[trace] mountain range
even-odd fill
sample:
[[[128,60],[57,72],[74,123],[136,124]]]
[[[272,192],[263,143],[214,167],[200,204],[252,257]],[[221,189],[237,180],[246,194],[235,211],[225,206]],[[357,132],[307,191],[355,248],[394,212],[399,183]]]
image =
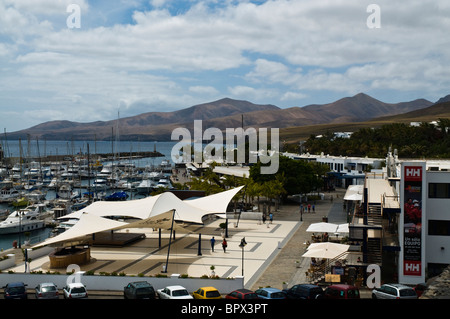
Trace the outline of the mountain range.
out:
[[[214,127],[221,129],[241,127],[268,128],[280,128],[280,132],[294,128],[319,125],[338,125],[346,123],[361,123],[383,117],[390,117],[411,112],[418,112],[417,115],[423,116],[425,111],[431,113],[436,112],[440,105],[445,104],[450,100],[450,95],[445,97],[434,103],[424,99],[398,103],[384,103],[362,92],[354,96],[343,98],[331,103],[319,105],[309,105],[301,107],[280,108],[274,105],[255,104],[247,101],[225,98],[212,102],[196,105],[173,112],[149,112],[134,116],[112,120],[81,123],[64,120],[46,122],[21,131],[7,133],[10,139],[27,138],[28,134],[34,138],[53,140],[110,140],[118,127],[120,134],[120,140],[163,141],[171,140],[171,132],[178,127],[188,128],[192,133],[194,120],[202,120],[203,129]]]

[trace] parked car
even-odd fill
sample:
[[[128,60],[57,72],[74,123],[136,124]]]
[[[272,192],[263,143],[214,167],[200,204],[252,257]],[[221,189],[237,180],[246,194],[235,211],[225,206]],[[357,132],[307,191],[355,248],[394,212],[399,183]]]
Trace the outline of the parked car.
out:
[[[402,284],[393,283],[391,284],[384,284],[379,288],[375,288],[372,292],[372,298],[375,299],[417,299],[417,295],[413,288]]]
[[[286,294],[288,299],[320,299],[324,297],[324,293],[322,288],[316,285],[310,284],[297,284],[288,289],[284,290]]]
[[[427,287],[426,283],[420,283],[418,284],[413,288],[415,291],[418,297],[420,297],[427,288]]]
[[[27,299],[27,292],[25,287],[28,286],[22,282],[12,282],[3,287],[4,289],[5,299]]]
[[[35,295],[36,299],[58,299],[59,297],[59,293],[57,287],[54,283],[41,283],[37,286],[35,288]]]
[[[193,293],[193,298],[196,299],[220,299],[222,298],[220,293],[216,288],[212,287],[201,287]]]
[[[155,291],[153,286],[149,283],[146,281],[139,281],[137,282],[132,282],[128,284],[128,285],[124,287],[124,298],[127,299],[155,299],[156,297]]]
[[[224,297],[227,299],[247,299],[245,300],[252,299],[259,299],[258,295],[253,291],[246,289],[238,289],[231,292]]]
[[[162,299],[193,299],[193,297],[188,293],[187,289],[182,286],[178,285],[173,285],[175,286],[168,286],[162,289],[158,289],[157,292],[161,300]]]
[[[65,299],[75,299],[88,298],[88,293],[86,287],[81,283],[68,283],[63,289],[63,294]]]
[[[331,285],[326,288],[324,292],[324,297],[327,299],[360,299],[360,293],[358,288],[354,286],[345,284],[334,284],[336,285]]]
[[[276,288],[259,288],[261,289],[257,289],[255,292],[261,300],[262,299],[285,299],[287,298],[286,294],[282,291]]]

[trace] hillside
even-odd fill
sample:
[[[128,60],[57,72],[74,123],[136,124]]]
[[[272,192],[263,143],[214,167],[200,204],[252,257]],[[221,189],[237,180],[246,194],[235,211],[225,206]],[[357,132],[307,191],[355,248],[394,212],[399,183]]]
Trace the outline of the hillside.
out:
[[[429,122],[443,118],[450,119],[450,102],[439,103],[440,99],[437,103],[425,108],[401,114],[379,117],[366,121],[357,122],[337,123],[315,125],[311,125],[300,127],[289,127],[285,128],[280,131],[281,138],[289,143],[297,142],[308,139],[312,135],[316,135],[325,134],[327,131],[332,132],[354,132],[362,128],[377,128],[386,124],[397,123],[424,122]]]
[[[418,110],[431,106],[432,102],[423,99],[395,104],[385,103],[375,99],[365,94],[361,93],[351,97],[346,97],[332,103],[321,105],[310,105],[302,107],[293,107],[282,109],[276,106],[256,104],[246,101],[225,98],[217,101],[196,105],[173,112],[149,112],[134,116],[119,119],[119,126],[116,119],[107,121],[99,121],[88,123],[78,123],[65,120],[48,122],[37,125],[28,129],[7,134],[12,139],[25,138],[29,135],[40,139],[55,140],[110,140],[118,125],[121,140],[170,140],[172,131],[178,127],[188,128],[192,133],[194,120],[203,120],[203,130],[210,127],[216,127],[222,130],[239,127],[253,127],[280,128],[284,134],[290,134],[289,140],[299,139],[298,132],[304,130],[308,131],[310,125],[319,125],[314,129],[320,129],[332,124],[352,123],[350,127],[355,128],[357,123],[386,115],[391,115]],[[304,136],[304,132],[299,135]]]

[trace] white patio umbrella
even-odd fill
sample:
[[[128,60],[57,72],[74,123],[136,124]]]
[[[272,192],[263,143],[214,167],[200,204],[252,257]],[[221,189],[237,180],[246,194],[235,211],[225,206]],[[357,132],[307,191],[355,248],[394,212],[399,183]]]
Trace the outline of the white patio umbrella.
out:
[[[335,233],[338,227],[338,225],[337,224],[322,222],[318,222],[320,223],[314,223],[309,226],[306,231],[309,232],[322,232]]]
[[[339,224],[337,228],[336,233],[349,233],[349,224],[347,223],[343,224]]]
[[[342,254],[348,250],[350,246],[349,245],[333,243],[329,242],[325,242],[323,243],[314,243],[309,246],[306,253],[303,254],[302,257],[310,257],[321,258],[332,259]],[[341,259],[345,259],[347,255],[344,255],[339,258]]]

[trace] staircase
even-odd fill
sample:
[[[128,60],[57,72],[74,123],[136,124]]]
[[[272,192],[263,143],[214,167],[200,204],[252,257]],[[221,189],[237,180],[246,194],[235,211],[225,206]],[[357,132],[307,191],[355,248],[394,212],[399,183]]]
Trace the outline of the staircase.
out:
[[[367,245],[367,252],[368,250],[367,258],[367,262],[370,264],[381,264],[382,262],[382,253],[381,238],[368,238]]]
[[[336,261],[341,261],[351,252],[344,252],[332,259],[330,259],[326,262],[320,266],[315,268],[313,272],[309,274],[309,282],[312,284],[317,284],[325,280],[325,274],[327,274],[331,272],[331,267],[335,265]]]
[[[381,226],[382,224],[382,220],[381,205],[369,205],[368,208],[367,217],[367,221],[368,225],[377,225]]]

